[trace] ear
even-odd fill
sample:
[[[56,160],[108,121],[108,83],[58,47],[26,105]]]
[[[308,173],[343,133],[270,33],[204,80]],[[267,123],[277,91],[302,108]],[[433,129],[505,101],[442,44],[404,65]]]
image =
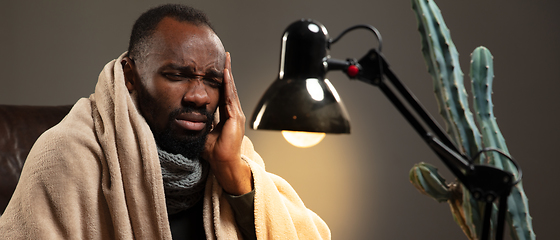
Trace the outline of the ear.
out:
[[[125,84],[130,94],[131,93],[135,90],[136,85],[137,85],[139,80],[134,61],[127,56],[123,58],[121,64],[122,64],[123,72],[124,72]]]

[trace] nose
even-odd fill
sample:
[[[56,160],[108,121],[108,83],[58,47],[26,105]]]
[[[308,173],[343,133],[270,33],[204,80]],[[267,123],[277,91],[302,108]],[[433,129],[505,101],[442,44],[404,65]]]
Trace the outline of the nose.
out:
[[[206,89],[206,87],[202,79],[198,78],[194,79],[192,79],[186,83],[186,91],[183,97],[183,103],[189,105],[197,107],[201,107],[206,105],[210,103],[210,98]]]

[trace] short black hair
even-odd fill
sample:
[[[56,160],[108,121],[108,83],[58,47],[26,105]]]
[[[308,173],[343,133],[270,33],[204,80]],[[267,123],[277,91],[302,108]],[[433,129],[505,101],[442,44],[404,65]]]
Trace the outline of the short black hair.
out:
[[[170,17],[181,22],[187,22],[197,26],[207,26],[215,33],[214,29],[205,13],[200,10],[185,5],[177,4],[166,4],[148,10],[141,15],[136,21],[133,26],[132,32],[130,37],[128,49],[128,55],[131,59],[138,60],[142,60],[149,44],[149,41],[157,26],[165,17]]]

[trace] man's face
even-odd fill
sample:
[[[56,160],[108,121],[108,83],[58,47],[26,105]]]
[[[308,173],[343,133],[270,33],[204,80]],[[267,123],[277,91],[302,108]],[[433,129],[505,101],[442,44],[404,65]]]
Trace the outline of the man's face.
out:
[[[225,52],[221,42],[211,29],[205,26],[196,26],[189,23],[179,22],[171,18],[164,18],[158,25],[152,37],[144,61],[135,61],[136,80],[132,82],[127,78],[127,87],[137,99],[138,107],[153,132],[158,146],[169,152],[180,153],[190,158],[197,157],[204,147],[206,137],[212,126],[213,115],[219,103],[225,62]]]

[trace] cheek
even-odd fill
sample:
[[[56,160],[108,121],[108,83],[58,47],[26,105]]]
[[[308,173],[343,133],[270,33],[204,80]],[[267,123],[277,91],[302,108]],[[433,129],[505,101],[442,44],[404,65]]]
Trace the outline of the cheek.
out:
[[[160,111],[164,111],[167,110],[172,109],[177,106],[180,102],[182,98],[182,93],[180,88],[165,80],[158,76],[153,78],[153,79],[147,89],[149,93],[156,102],[154,104],[158,105],[157,107],[161,108]]]
[[[143,91],[140,91],[138,97],[140,98],[139,101],[141,112],[152,127],[155,127],[159,129],[163,128],[168,121],[170,112],[174,110],[173,106],[172,96],[174,96],[176,89],[172,88],[163,84],[159,80],[159,85],[157,79],[153,79],[153,81],[148,81],[149,83],[145,85]]]
[[[155,118],[158,114],[158,113],[154,111],[157,109],[156,104],[156,100],[148,90],[144,87],[143,87],[138,90],[136,97],[137,95],[137,100],[138,108],[143,116],[151,127],[155,127]]]
[[[207,90],[207,92],[210,98],[210,104],[209,104],[212,111],[215,111],[218,106],[221,105],[221,104],[223,100],[221,95],[221,90],[217,89],[209,89],[211,90]]]

